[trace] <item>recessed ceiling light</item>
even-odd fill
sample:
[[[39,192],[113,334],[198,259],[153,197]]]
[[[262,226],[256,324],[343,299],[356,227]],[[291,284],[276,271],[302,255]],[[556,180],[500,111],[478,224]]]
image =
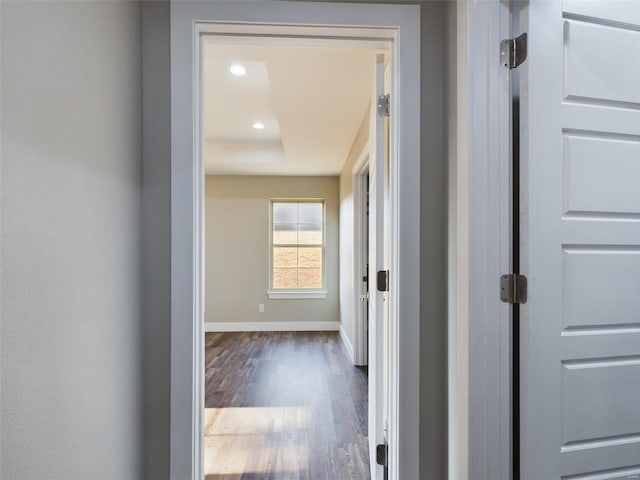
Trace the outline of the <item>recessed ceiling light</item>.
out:
[[[239,64],[234,64],[230,66],[229,70],[233,75],[238,76],[243,76],[247,73],[246,69],[243,65]]]
[[[265,128],[265,125],[261,122],[257,121],[252,124],[252,127],[257,130],[261,130]]]

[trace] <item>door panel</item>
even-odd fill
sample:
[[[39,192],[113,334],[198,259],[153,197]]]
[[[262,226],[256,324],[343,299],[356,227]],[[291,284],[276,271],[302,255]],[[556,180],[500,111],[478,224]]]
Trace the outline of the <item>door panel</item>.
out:
[[[617,1],[531,1],[523,11],[529,37],[528,57],[521,69],[521,201],[521,270],[529,279],[528,303],[521,306],[520,328],[521,376],[520,380],[521,478],[528,480],[578,480],[633,479],[640,474],[640,14],[639,2]]]
[[[629,25],[609,24],[602,24],[603,19],[585,19],[575,20],[570,17],[571,12],[566,12],[563,24],[565,41],[564,89],[565,99],[599,102],[640,104],[640,90],[637,86],[640,82],[640,63],[628,60],[637,57],[640,46],[640,31],[629,29]],[[607,75],[603,76],[604,71]]]
[[[640,3],[635,0],[563,0],[562,3],[564,12],[569,16],[579,16],[598,20],[611,23],[616,23],[634,25],[640,24]]]
[[[622,327],[639,326],[640,294],[640,250],[618,250],[607,247],[593,248],[593,246],[581,246],[581,248],[564,248],[562,257],[563,265],[563,303],[564,307],[563,324],[565,331],[614,325]],[[603,278],[608,280],[603,283]]]
[[[580,443],[598,438],[600,439],[627,436],[636,434],[640,423],[640,411],[638,407],[640,392],[640,359],[629,357],[611,357],[606,359],[592,358],[584,360],[567,360],[562,362],[562,378],[563,390],[566,394],[563,400],[563,432],[562,441],[565,449]],[[600,409],[603,405],[610,407],[610,415]]]
[[[640,193],[637,178],[628,174],[637,170],[640,166],[640,138],[628,135],[599,134],[580,132],[563,132],[564,189],[565,215],[579,215],[599,214],[603,216],[623,216],[627,214],[640,215]]]

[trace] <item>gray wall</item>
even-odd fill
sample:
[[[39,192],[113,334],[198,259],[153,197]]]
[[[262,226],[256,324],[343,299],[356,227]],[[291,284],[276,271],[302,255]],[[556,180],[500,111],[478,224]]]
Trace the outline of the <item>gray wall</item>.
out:
[[[144,0],[142,6],[143,152],[142,235],[142,266],[143,270],[142,293],[143,318],[142,327],[143,350],[142,373],[144,391],[143,412],[144,478],[150,480],[168,478],[170,445],[170,424],[171,274],[171,122],[169,0]]]
[[[420,424],[420,445],[421,455],[420,480],[441,480],[447,477],[448,436],[447,429],[447,273],[446,265],[447,235],[446,197],[447,193],[445,142],[446,111],[444,101],[444,85],[456,80],[446,78],[447,73],[444,68],[444,51],[446,28],[446,2],[423,2],[422,9],[421,81],[423,87],[421,99],[421,210],[421,349],[420,384],[421,411]]]
[[[140,60],[140,5],[135,2],[24,2],[3,2],[1,24],[1,170],[1,336],[0,455],[3,479],[132,479],[140,477],[141,399],[140,359],[141,89]]]
[[[338,177],[332,176],[299,177],[291,176],[223,176],[207,175],[205,186],[205,299],[206,307],[205,322],[212,324],[218,322],[336,322],[340,320],[339,306],[338,247],[339,232]],[[326,220],[325,271],[327,296],[323,299],[268,299],[270,254],[269,245],[270,200],[274,198],[320,198],[325,200],[325,216]],[[258,304],[265,304],[265,311],[258,314]]]
[[[1,478],[86,478],[133,479],[138,471],[139,405],[143,400],[146,478],[168,478],[170,353],[169,284],[169,163],[169,15],[166,1],[143,1],[144,85],[144,177],[143,366],[145,396],[141,399],[139,374],[140,222],[140,7],[127,2],[1,2],[2,198],[0,366],[0,452]],[[446,364],[444,155],[441,125],[444,120],[442,56],[445,2],[422,2],[422,128],[422,278],[421,379],[421,480],[446,478]]]

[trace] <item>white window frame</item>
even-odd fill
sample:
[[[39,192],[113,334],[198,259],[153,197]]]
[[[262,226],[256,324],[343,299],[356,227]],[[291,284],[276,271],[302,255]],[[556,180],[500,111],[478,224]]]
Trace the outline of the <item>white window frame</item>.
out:
[[[269,299],[323,299],[327,297],[326,280],[326,203],[325,199],[319,198],[275,198],[270,200],[269,205],[269,289],[267,293]],[[273,208],[275,203],[322,203],[322,287],[318,289],[304,288],[287,289],[281,288],[275,288],[273,285],[273,251],[274,247],[273,240]],[[289,246],[297,248],[304,245],[298,244],[281,245],[285,247]],[[318,246],[314,244],[309,246]]]

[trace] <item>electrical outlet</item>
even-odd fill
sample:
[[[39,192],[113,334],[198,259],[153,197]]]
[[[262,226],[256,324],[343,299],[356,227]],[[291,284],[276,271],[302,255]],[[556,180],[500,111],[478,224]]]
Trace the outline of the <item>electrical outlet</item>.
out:
[[[264,313],[264,304],[259,304],[258,309],[259,313]]]

